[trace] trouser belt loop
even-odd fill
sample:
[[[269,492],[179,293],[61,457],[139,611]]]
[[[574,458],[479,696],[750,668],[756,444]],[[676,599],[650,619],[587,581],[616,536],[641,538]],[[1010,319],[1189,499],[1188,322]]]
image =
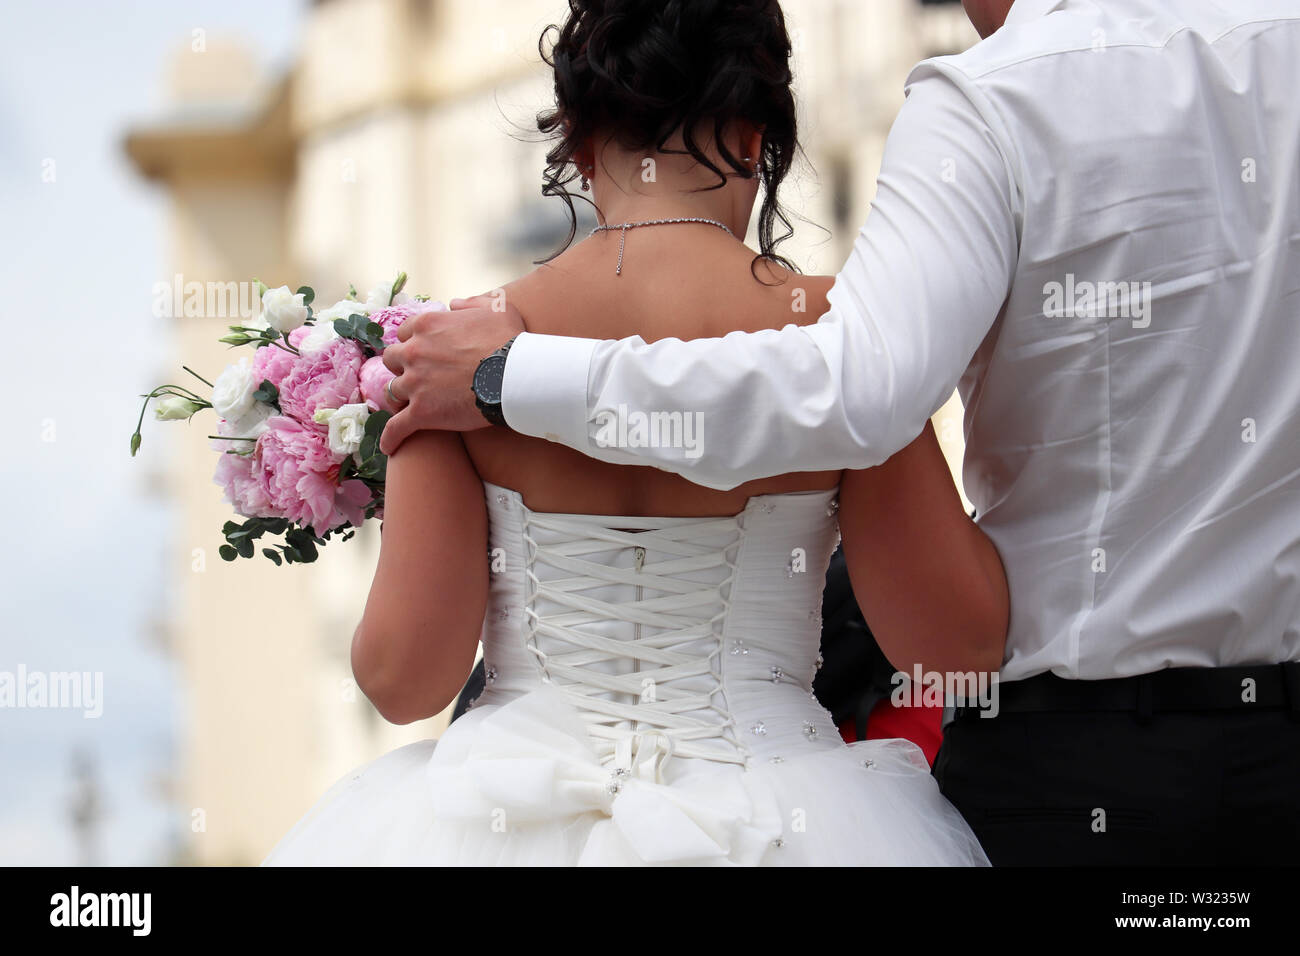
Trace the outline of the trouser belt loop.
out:
[[[1144,674],[1139,677],[1137,684],[1137,719],[1139,723],[1145,725],[1151,722],[1153,710],[1153,702],[1152,681],[1149,674]]]
[[[1300,720],[1300,662],[1283,662],[1280,666],[1286,703],[1290,718],[1294,720]]]

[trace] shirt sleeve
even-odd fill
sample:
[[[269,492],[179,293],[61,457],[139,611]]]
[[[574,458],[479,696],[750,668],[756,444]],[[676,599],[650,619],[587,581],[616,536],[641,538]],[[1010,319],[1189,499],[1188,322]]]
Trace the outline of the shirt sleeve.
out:
[[[966,77],[940,60],[921,63],[909,78],[906,99],[888,138],[872,210],[829,294],[829,309],[816,324],[686,341],[668,338],[648,345],[640,336],[613,341],[522,334],[512,348],[503,385],[503,413],[514,430],[568,445],[593,457],[621,464],[655,465],[717,490],[784,472],[872,467],[912,442],[953,390],[1005,301],[1017,262],[1020,208],[1014,168],[995,111]]]

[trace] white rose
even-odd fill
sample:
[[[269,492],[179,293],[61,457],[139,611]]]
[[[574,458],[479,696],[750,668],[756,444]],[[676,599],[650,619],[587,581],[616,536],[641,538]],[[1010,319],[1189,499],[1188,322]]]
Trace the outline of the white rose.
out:
[[[370,415],[370,408],[364,403],[346,404],[328,416],[328,442],[331,450],[335,455],[350,456],[357,452],[364,436],[366,423]],[[319,420],[324,416],[318,411],[316,418]]]
[[[262,296],[263,317],[269,326],[282,333],[291,332],[304,324],[308,316],[308,309],[304,302],[304,294],[291,292],[286,285],[275,289],[268,289]]]
[[[212,402],[214,410],[223,419],[232,420],[240,418],[255,404],[253,393],[260,383],[254,382],[254,374],[249,357],[243,357],[235,364],[227,367],[216,380],[213,387]]]
[[[222,421],[218,428],[218,434],[246,440],[228,442],[230,449],[242,453],[252,452],[255,440],[270,429],[266,421],[275,413],[275,409],[265,403],[255,402],[241,417]]]

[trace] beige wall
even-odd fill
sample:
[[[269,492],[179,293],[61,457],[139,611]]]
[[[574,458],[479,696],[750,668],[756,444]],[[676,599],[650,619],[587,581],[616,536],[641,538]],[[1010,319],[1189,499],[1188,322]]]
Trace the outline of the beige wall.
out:
[[[520,135],[549,94],[548,79],[535,54],[540,28],[565,9],[559,0],[334,0],[312,6],[297,63],[282,83],[255,81],[237,51],[178,58],[178,116],[134,133],[129,149],[141,169],[167,186],[172,206],[171,269],[197,281],[261,278],[270,283],[313,284],[326,304],[342,294],[349,280],[364,289],[404,267],[414,289],[440,298],[489,290],[518,275],[539,251],[511,241],[538,223],[543,145]],[[182,747],[181,788],[187,807],[203,811],[204,830],[194,833],[186,858],[205,863],[256,862],[332,780],[355,765],[405,741],[437,734],[444,718],[402,729],[386,726],[351,683],[347,650],[376,557],[377,537],[369,528],[346,546],[330,546],[312,568],[274,568],[259,560],[227,564],[218,559],[219,528],[230,515],[210,477],[214,460],[196,427],[177,449],[171,490],[180,503],[172,635],[188,686],[189,716]],[[910,0],[785,0],[794,35],[805,146],[810,162],[789,186],[786,204],[833,235],[802,223],[787,252],[809,271],[835,271],[867,213],[885,134],[902,98],[902,79],[915,60],[974,40],[956,8],[925,14]],[[209,317],[178,319],[177,357],[215,374],[231,356],[215,342],[227,320]],[[237,118],[213,127],[227,139],[223,154],[208,146],[193,108],[212,100]],[[961,432],[951,405],[939,416],[945,451],[959,457]],[[847,185],[842,222],[835,223],[834,170]],[[204,570],[194,570],[196,548],[206,559]],[[237,67],[249,80],[231,84]]]

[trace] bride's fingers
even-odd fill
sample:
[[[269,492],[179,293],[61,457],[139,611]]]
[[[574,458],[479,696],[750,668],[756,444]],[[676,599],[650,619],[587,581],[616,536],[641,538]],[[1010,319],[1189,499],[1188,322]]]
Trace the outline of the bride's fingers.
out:
[[[407,402],[400,389],[401,376],[399,375],[387,381],[384,389],[385,395],[389,405],[388,411],[396,412],[404,406]]]
[[[403,348],[399,342],[386,347],[381,354],[382,361],[387,369],[397,375],[401,375],[404,371]]]
[[[448,308],[453,311],[476,308],[485,307],[491,302],[492,297],[488,295],[479,295],[477,296],[462,298],[452,298],[448,304]]]
[[[410,408],[408,407],[399,412],[386,422],[380,440],[380,448],[382,453],[386,455],[392,455],[406,439],[417,430]]]

